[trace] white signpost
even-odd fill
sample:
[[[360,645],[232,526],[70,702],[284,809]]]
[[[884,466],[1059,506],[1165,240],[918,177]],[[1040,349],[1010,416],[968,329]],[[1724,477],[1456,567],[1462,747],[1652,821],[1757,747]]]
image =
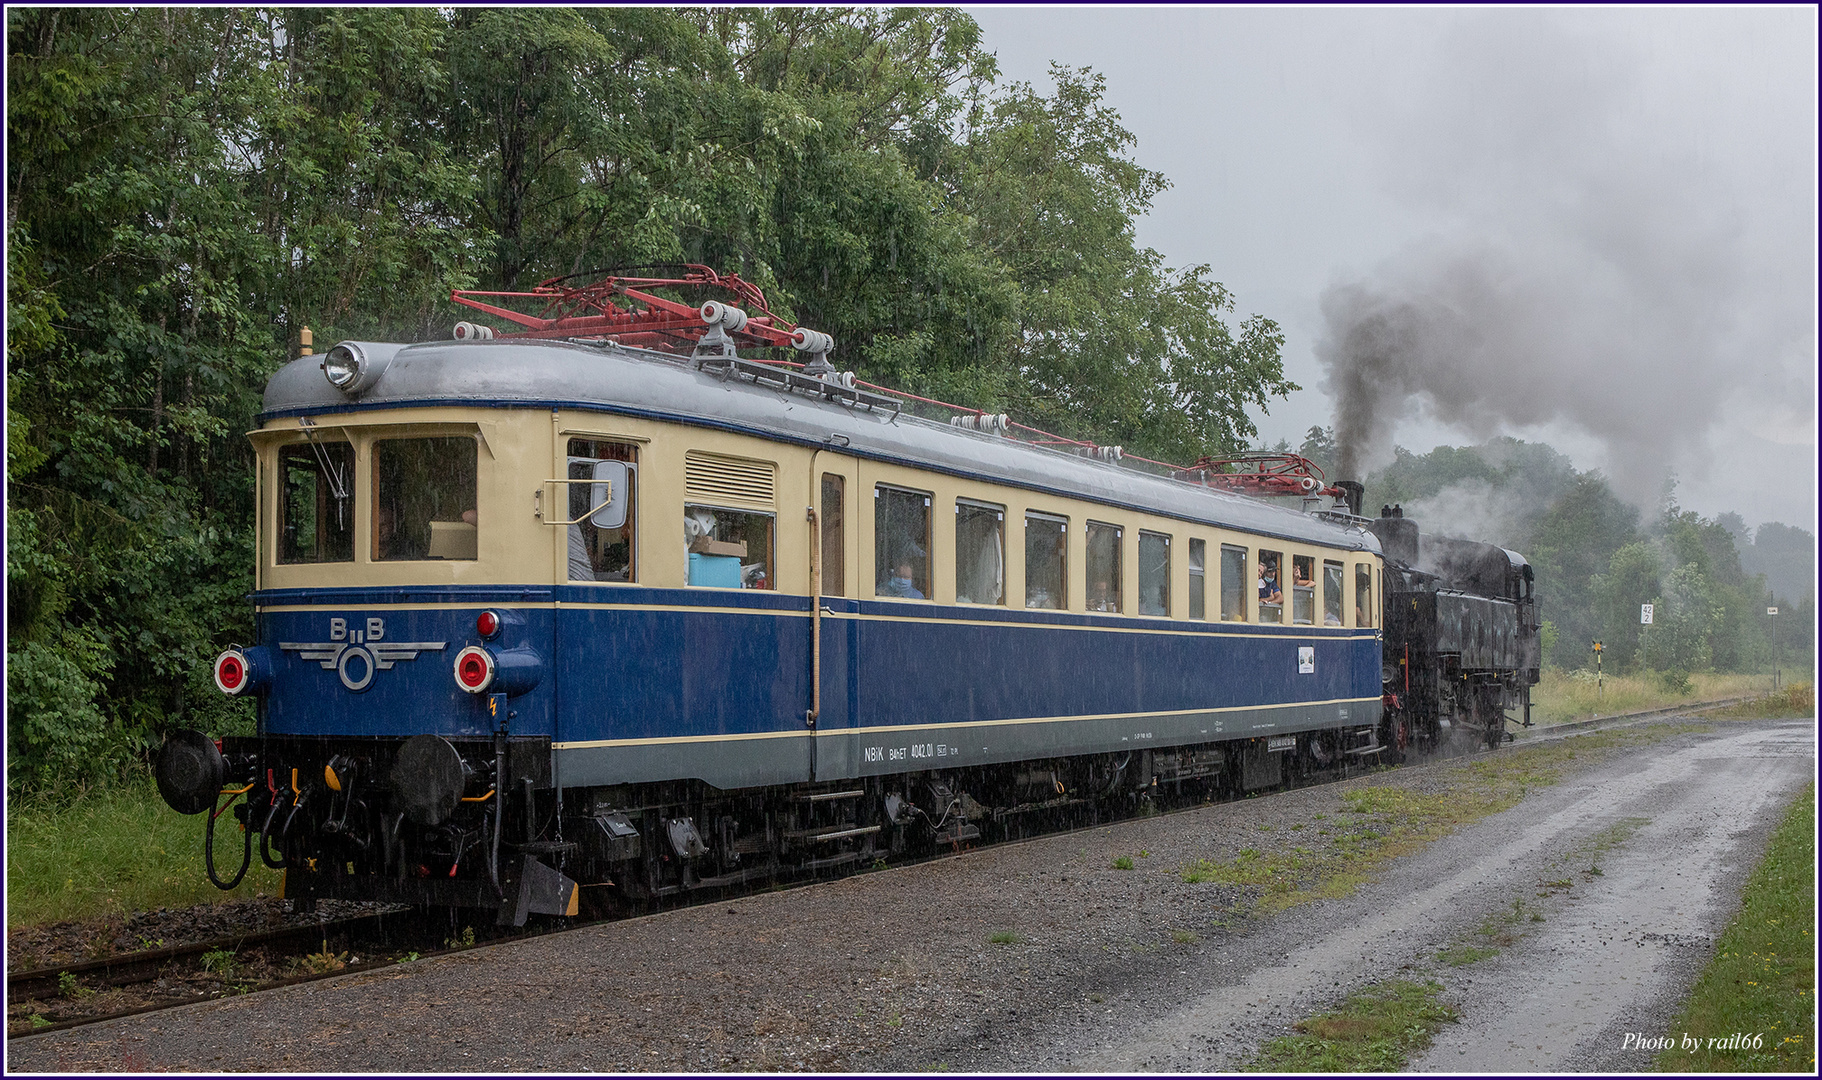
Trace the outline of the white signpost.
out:
[[[1766,613],[1770,617],[1773,678],[1772,687],[1775,693],[1779,686],[1779,672],[1777,662],[1777,654],[1775,636],[1775,618],[1780,610],[1775,606],[1769,606]]]
[[[1653,625],[1654,605],[1649,603],[1641,604],[1641,613],[1640,620],[1642,625]]]

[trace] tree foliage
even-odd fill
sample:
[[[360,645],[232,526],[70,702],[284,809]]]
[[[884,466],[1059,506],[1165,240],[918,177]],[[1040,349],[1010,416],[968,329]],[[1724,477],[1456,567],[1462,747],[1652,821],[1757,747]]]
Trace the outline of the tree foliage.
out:
[[[320,348],[344,336],[414,341],[448,334],[452,287],[515,288],[602,268],[694,261],[736,271],[766,290],[778,313],[835,335],[838,363],[882,380],[1176,461],[1241,447],[1254,433],[1251,411],[1288,392],[1277,325],[1258,315],[1234,323],[1235,299],[1208,265],[1174,268],[1135,241],[1134,223],[1168,182],[1135,162],[1132,143],[1093,72],[1057,68],[1054,92],[1002,86],[974,21],[958,8],[40,8],[8,10],[8,787],[89,781],[125,767],[170,727],[245,728],[250,714],[209,687],[211,655],[251,636],[253,465],[243,433],[255,425],[262,385],[312,327]]]
[[[1439,447],[1421,456],[1399,448],[1392,464],[1367,479],[1367,504],[1400,503],[1423,531],[1494,543],[1522,552],[1535,568],[1540,617],[1549,624],[1544,660],[1562,667],[1593,667],[1592,642],[1602,641],[1608,670],[1759,671],[1769,668],[1770,629],[1763,611],[1773,598],[1763,575],[1744,570],[1740,538],[1745,525],[1733,514],[1710,520],[1678,507],[1672,487],[1654,520],[1642,523],[1640,512],[1617,497],[1599,472],[1577,472],[1564,457],[1545,446],[1501,439],[1476,447]],[[1789,619],[1780,651],[1786,663],[1799,663],[1814,647],[1792,630],[1808,619]],[[1328,446],[1323,429],[1312,429],[1304,445],[1307,456]],[[1785,527],[1772,522],[1759,530],[1785,544]],[[1652,625],[1641,625],[1641,604],[1654,604]]]

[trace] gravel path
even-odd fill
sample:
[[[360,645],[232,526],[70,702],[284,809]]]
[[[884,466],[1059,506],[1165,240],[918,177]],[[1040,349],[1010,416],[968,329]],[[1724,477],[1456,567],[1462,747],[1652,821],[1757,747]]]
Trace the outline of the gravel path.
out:
[[[1273,918],[1248,917],[1257,888],[1182,882],[1184,864],[1308,843],[1341,812],[1343,792],[1372,784],[1434,790],[1465,764],[1442,763],[957,856],[937,862],[425,960],[409,965],[8,1042],[8,1071],[896,1071],[1229,1070],[1290,1024],[1366,983],[1398,973],[1439,979],[1464,1016],[1417,1068],[1505,1071],[1641,1068],[1600,1051],[1611,1032],[1664,1019],[1727,916],[1781,806],[1815,770],[1814,721],[1720,723],[1634,750],[1578,758],[1580,773],[1401,861],[1349,898],[1301,905]],[[1546,921],[1517,926],[1504,953],[1471,967],[1447,968],[1432,959],[1519,899]],[[1525,1012],[1559,1028],[1526,1028],[1522,1045],[1512,1018]],[[1564,1006],[1577,978],[1598,1008]],[[1539,887],[1570,876],[1573,888]],[[1627,964],[1604,959],[1631,948]]]

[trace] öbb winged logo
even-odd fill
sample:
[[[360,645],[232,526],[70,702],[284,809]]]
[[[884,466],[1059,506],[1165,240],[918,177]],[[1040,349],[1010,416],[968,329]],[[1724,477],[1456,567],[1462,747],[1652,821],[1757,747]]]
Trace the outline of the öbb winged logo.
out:
[[[334,670],[347,690],[357,693],[369,688],[377,671],[390,670],[397,662],[413,660],[423,651],[442,651],[447,642],[384,642],[384,619],[367,618],[364,628],[350,629],[345,618],[330,618],[330,642],[280,642],[280,650],[297,652],[301,660],[318,662],[324,670]]]

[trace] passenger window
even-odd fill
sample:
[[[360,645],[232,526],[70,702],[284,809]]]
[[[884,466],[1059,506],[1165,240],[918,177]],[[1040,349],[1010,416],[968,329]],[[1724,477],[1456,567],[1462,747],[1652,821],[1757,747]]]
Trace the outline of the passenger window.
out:
[[[1190,539],[1188,546],[1188,602],[1189,608],[1188,617],[1193,620],[1206,620],[1205,599],[1205,584],[1206,542],[1201,539]]]
[[[567,533],[568,580],[574,581],[607,581],[628,582],[636,580],[634,560],[636,517],[636,446],[608,441],[571,438],[568,443],[567,477],[574,482],[567,484],[568,494]],[[595,465],[603,460],[626,463],[625,492],[613,492],[615,504],[625,507],[625,518],[621,527],[610,529],[596,525],[596,485],[587,482],[596,475]]]
[[[1121,597],[1121,554],[1123,530],[1118,526],[1090,521],[1086,525],[1087,599],[1087,610],[1118,613],[1122,610]]]
[[[824,472],[821,482],[821,558],[822,590],[825,595],[845,596],[845,563],[844,522],[845,476]]]
[[[1258,558],[1258,568],[1257,577],[1258,621],[1262,623],[1283,623],[1283,590],[1280,576],[1282,564],[1282,553],[1260,550]]]
[[[1371,569],[1368,564],[1356,564],[1356,578],[1355,591],[1356,615],[1355,626],[1360,627],[1370,627],[1375,626]]]
[[[1222,621],[1245,621],[1247,617],[1246,591],[1250,587],[1247,566],[1247,552],[1245,548],[1223,545],[1221,550],[1220,584]]]
[[[1141,530],[1138,548],[1139,566],[1139,615],[1167,616],[1171,613],[1169,598],[1171,536]]]
[[[477,558],[476,441],[468,436],[376,440],[373,451],[374,491],[373,559],[377,561],[436,559],[471,560]]]
[[[957,499],[956,507],[956,602],[964,604],[1004,604],[1003,507]]]
[[[1292,623],[1302,625],[1312,625],[1314,621],[1315,600],[1314,573],[1314,557],[1292,555]]]
[[[688,566],[687,584],[693,586],[754,589],[773,589],[773,515],[762,513],[686,503],[684,521]]]
[[[1066,587],[1066,542],[1067,518],[1028,512],[1025,519],[1026,584],[1026,608],[1061,610],[1067,607]]]
[[[1322,595],[1325,626],[1337,627],[1344,625],[1342,616],[1344,593],[1343,565],[1339,562],[1325,561],[1323,567]]]
[[[876,597],[925,599],[930,596],[929,561],[931,514],[931,497],[928,493],[904,490],[878,484],[876,488],[876,550],[875,555]]]
[[[354,504],[352,487],[354,452],[348,442],[309,442],[281,447],[278,456],[279,524],[276,563],[295,564],[348,561],[353,559]]]

